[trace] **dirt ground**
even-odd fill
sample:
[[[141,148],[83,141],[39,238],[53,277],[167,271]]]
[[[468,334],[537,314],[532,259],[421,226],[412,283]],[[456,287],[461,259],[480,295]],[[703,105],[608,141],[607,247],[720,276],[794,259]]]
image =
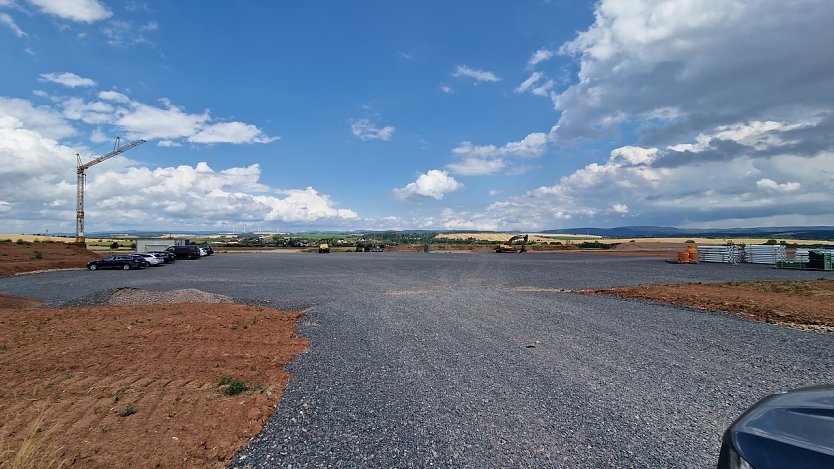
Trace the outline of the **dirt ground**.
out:
[[[834,280],[814,280],[810,281],[772,281],[738,282],[723,284],[646,285],[637,287],[582,291],[583,293],[615,295],[626,298],[639,298],[714,311],[720,311],[760,321],[792,327],[803,330],[821,332],[834,333]]]
[[[236,451],[258,432],[275,407],[290,377],[282,367],[306,347],[307,341],[296,336],[296,322],[302,314],[242,305],[205,303],[49,309],[32,300],[0,296],[0,418],[0,467],[25,467],[224,467]],[[240,394],[230,395],[239,384],[231,381],[238,380],[245,389]]]
[[[90,260],[101,258],[102,256],[72,243],[54,242],[37,242],[33,243],[2,240],[0,244],[0,275],[11,275],[26,272],[46,270],[85,267]]]

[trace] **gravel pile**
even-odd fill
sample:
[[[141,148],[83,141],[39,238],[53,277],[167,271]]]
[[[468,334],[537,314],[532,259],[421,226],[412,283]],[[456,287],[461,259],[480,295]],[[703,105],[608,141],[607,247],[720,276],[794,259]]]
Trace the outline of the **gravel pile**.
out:
[[[54,306],[64,307],[109,306],[138,305],[192,303],[233,303],[234,301],[228,296],[210,293],[197,289],[191,288],[166,291],[158,291],[136,288],[116,288],[101,291],[70,300],[56,302]]]
[[[115,306],[124,305],[172,304],[179,303],[234,303],[230,297],[218,294],[208,293],[198,289],[183,289],[167,291],[155,291],[133,288],[120,288],[112,292],[106,304]]]

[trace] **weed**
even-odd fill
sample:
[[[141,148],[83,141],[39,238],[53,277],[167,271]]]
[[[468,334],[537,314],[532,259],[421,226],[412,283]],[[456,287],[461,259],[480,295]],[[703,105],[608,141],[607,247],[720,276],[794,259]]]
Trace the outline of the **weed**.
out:
[[[168,419],[171,419],[175,417],[176,416],[176,412],[172,411],[168,413]]]
[[[72,370],[68,370],[65,376],[67,380],[72,379],[75,375],[73,371]]]
[[[242,393],[248,389],[247,385],[243,381],[239,380],[226,376],[220,378],[219,385],[222,386],[227,386],[224,393],[230,396],[238,395]]]
[[[122,399],[123,391],[124,390],[119,390],[114,397],[114,403],[118,402]]]
[[[4,343],[5,344],[0,345],[0,351],[4,351],[4,352],[8,350],[8,345]]]
[[[238,328],[237,324],[234,323],[229,326],[231,330],[236,330]]]
[[[133,405],[132,404],[128,404],[128,405],[118,412],[117,415],[121,417],[126,417],[134,414],[137,412]]]
[[[35,259],[43,259],[43,256],[41,252],[36,250],[36,251],[33,252],[32,258]]]
[[[264,386],[260,383],[256,383],[253,388],[257,392],[261,394],[265,394],[269,393],[269,388]]]
[[[105,425],[101,427],[101,432],[103,433],[107,433],[109,430],[109,426]]]

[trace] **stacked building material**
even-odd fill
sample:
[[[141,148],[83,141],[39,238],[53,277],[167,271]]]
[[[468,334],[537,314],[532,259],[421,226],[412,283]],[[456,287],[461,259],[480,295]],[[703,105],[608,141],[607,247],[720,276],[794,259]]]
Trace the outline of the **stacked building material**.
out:
[[[741,257],[739,249],[735,246],[725,246],[706,245],[697,247],[699,262],[706,262],[729,263],[735,264],[739,262]]]
[[[743,261],[748,263],[765,264],[769,264],[774,265],[778,262],[787,260],[786,249],[784,245],[749,245],[744,247],[743,257]]]

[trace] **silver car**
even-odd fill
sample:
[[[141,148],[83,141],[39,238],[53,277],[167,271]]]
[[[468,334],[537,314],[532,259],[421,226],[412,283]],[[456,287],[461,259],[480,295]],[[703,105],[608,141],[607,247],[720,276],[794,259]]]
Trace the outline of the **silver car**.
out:
[[[164,258],[161,257],[154,254],[148,253],[135,253],[142,257],[152,266],[158,266],[164,263]]]

